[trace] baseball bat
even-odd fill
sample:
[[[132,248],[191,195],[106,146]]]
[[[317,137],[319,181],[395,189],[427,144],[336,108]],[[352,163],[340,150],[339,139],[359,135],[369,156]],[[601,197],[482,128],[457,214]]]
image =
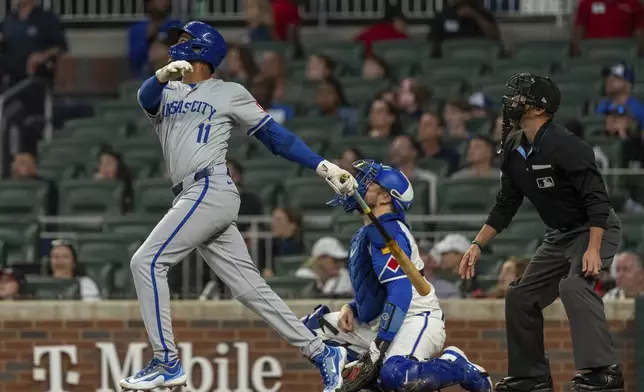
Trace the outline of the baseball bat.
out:
[[[387,232],[382,224],[373,213],[371,209],[358,192],[357,191],[353,194],[364,213],[369,217],[370,221],[374,224],[385,241],[387,247],[411,282],[414,287],[420,295],[425,296],[431,293],[431,287],[429,284],[419,272],[415,265],[411,261],[404,251],[400,247],[398,243]],[[345,174],[341,179],[342,182],[346,181],[349,177]]]

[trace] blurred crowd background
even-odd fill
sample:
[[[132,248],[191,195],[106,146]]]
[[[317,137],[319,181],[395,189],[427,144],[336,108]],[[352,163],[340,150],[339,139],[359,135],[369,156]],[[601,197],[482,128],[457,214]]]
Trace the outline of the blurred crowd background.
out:
[[[173,199],[156,136],[134,98],[140,83],[168,61],[167,30],[194,18],[212,22],[229,39],[229,54],[215,77],[244,84],[269,113],[323,155],[351,172],[351,162],[361,158],[375,159],[397,167],[414,183],[415,202],[407,217],[425,264],[425,277],[433,283],[439,298],[502,298],[509,283],[522,274],[545,229],[527,199],[509,228],[486,248],[474,279],[462,282],[456,274],[458,264],[494,202],[500,184],[497,152],[501,131],[500,105],[506,80],[517,71],[550,76],[562,89],[563,103],[555,119],[592,145],[612,202],[623,223],[622,248],[610,270],[603,272],[595,290],[609,299],[632,298],[644,292],[644,100],[644,84],[637,79],[644,73],[644,9],[638,0],[429,0],[240,0],[150,1],[7,0],[0,2],[0,174],[0,299],[43,298],[98,300],[135,297],[129,267],[130,257],[169,207]],[[239,131],[229,141],[228,166],[242,199],[238,224],[261,273],[278,293],[286,298],[352,297],[346,264],[349,239],[362,222],[360,217],[332,210],[326,204],[333,191],[309,171],[271,155],[259,142]],[[229,294],[195,252],[168,273],[175,298],[227,299]],[[84,50],[101,60],[83,58]]]

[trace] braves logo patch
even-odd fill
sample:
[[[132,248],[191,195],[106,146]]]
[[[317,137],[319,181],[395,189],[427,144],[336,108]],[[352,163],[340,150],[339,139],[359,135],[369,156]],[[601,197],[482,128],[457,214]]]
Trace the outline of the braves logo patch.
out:
[[[553,178],[551,177],[543,177],[541,178],[537,178],[536,180],[539,188],[544,189],[542,188],[547,188],[554,187],[555,184]]]

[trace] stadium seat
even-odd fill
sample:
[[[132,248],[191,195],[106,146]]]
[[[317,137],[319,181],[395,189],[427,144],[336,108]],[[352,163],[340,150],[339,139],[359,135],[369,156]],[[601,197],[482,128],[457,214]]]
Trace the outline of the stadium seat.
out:
[[[305,263],[309,256],[307,255],[291,255],[289,256],[285,256],[275,257],[274,262],[275,268],[276,266],[276,271],[279,276],[284,276],[293,275],[299,268],[303,267]]]
[[[449,40],[443,41],[441,48],[443,57],[447,58],[451,58],[479,60],[489,63],[497,58],[501,48],[499,42],[494,40],[480,39],[460,39],[456,40]]]
[[[115,216],[113,215],[104,217],[104,230],[112,233],[128,235],[135,238],[145,239],[161,219],[163,215],[155,214],[129,214],[121,216]]]
[[[327,154],[328,156],[339,157],[346,148],[356,148],[362,152],[363,156],[367,159],[374,159],[378,161],[383,161],[388,156],[389,148],[388,140],[375,139],[365,136],[345,136],[345,137],[332,140],[332,143]]]
[[[276,276],[272,277],[266,277],[265,279],[268,285],[282,298],[288,299],[303,298],[310,298],[315,292],[316,284],[314,280],[287,276]]]
[[[250,42],[249,47],[253,54],[257,58],[261,58],[264,52],[276,52],[283,56],[289,56],[288,50],[288,46],[284,42],[278,41],[255,41],[251,43]]]
[[[411,180],[412,186],[414,193],[414,199],[412,204],[408,212],[410,214],[427,215],[430,211],[430,203],[429,184],[427,181],[419,180]],[[436,185],[438,189],[438,184],[436,184]]]
[[[343,237],[353,236],[360,227],[364,226],[364,222],[361,216],[356,213],[348,214],[347,212],[342,214],[334,216],[333,225],[333,230],[335,235]]]
[[[448,170],[448,165],[447,161],[440,159],[429,158],[425,158],[418,161],[417,166],[422,169],[428,170],[440,177],[446,177]]]
[[[448,180],[444,181],[439,192],[439,209],[442,213],[463,214],[478,214],[486,212],[494,202],[494,196],[499,186],[499,182],[497,178],[491,179],[476,179]]]
[[[620,141],[610,137],[602,136],[590,136],[586,138],[586,139],[589,144],[594,147],[599,147],[604,153],[607,157],[609,161],[610,167],[620,167],[622,160],[622,144]]]
[[[566,40],[527,40],[516,42],[512,49],[512,54],[515,59],[533,59],[537,61],[543,61],[543,59],[551,59],[555,60],[567,57],[569,52],[570,42]]]
[[[94,258],[84,257],[79,264],[79,268],[83,275],[89,277],[98,285],[102,298],[106,299],[110,297],[111,293],[114,292],[114,271],[121,266],[120,263],[107,262],[102,258]]]
[[[289,207],[307,211],[307,213],[329,213],[332,208],[325,204],[333,197],[333,191],[325,182],[314,176],[308,176],[306,177],[285,179],[284,184],[286,203]]]
[[[138,213],[147,214],[164,215],[172,206],[174,196],[171,190],[172,186],[171,181],[162,177],[157,179],[144,179],[138,180],[135,184],[135,211]]]
[[[51,165],[59,166],[64,164],[70,166],[83,166],[86,162],[97,159],[98,148],[101,143],[94,140],[84,139],[80,140],[64,138],[65,139],[54,139],[49,142],[39,142],[39,164],[44,166]]]
[[[334,135],[341,135],[343,131],[344,125],[342,122],[334,118],[311,116],[304,117],[296,117],[287,121],[284,126],[302,138],[302,134],[312,134],[316,133],[327,138],[327,139]]]
[[[388,86],[386,82],[368,81],[360,81],[359,83],[355,83],[344,85],[344,91],[347,101],[353,106],[357,106],[363,103],[371,102],[379,92],[384,91]]]
[[[121,101],[131,100],[132,102],[136,102],[136,96],[139,89],[142,83],[139,79],[126,82],[122,83],[119,87],[119,97]]]
[[[27,215],[35,215],[46,214],[47,210],[47,198],[48,184],[42,181],[26,181],[4,180],[0,182],[0,216],[6,216],[23,217]]]
[[[496,257],[506,259],[511,256],[524,257],[530,240],[524,235],[518,234],[520,235],[502,232],[490,243],[490,247],[493,253]]]
[[[118,265],[129,265],[130,259],[128,252],[128,246],[138,239],[133,238],[130,234],[124,233],[115,233],[104,232],[100,233],[78,234],[75,240],[77,247],[77,252],[78,260],[82,263],[85,259],[97,261],[102,260],[107,263],[114,263]]]
[[[75,279],[62,279],[43,276],[28,276],[27,279],[26,289],[24,295],[26,298],[44,300],[61,300],[80,299],[80,289],[79,282]]]
[[[39,254],[38,250],[39,246],[39,226],[36,220],[26,219],[20,219],[14,216],[0,216],[0,240],[3,245],[2,253],[4,254],[4,264],[11,265],[17,263],[36,262]]]
[[[512,235],[523,236],[528,239],[537,238],[544,234],[545,226],[540,218],[537,214],[516,214],[509,226],[502,233],[507,233]]]
[[[592,59],[607,59],[621,61],[629,59],[633,59],[637,57],[638,43],[635,39],[589,39],[581,41],[580,48],[582,57]]]
[[[644,244],[644,225],[641,223],[644,222],[644,214],[641,213],[637,214],[620,214],[619,217],[621,221],[622,225],[622,234],[627,244]]]
[[[124,188],[122,182],[118,181],[102,180],[66,180],[59,183],[59,196],[60,204],[59,213],[70,215],[94,215],[117,214],[121,214],[123,192]]]
[[[504,84],[510,77],[519,72],[528,72],[542,76],[550,76],[552,72],[552,67],[551,58],[546,58],[542,59],[542,62],[537,62],[532,58],[517,58],[513,59],[501,60],[495,62],[493,65],[493,69],[494,79],[497,81],[503,81]]]
[[[329,57],[341,63],[353,61],[361,59],[364,49],[363,43],[352,41],[327,41],[327,42],[316,44],[306,48],[306,52],[310,54],[321,54]]]

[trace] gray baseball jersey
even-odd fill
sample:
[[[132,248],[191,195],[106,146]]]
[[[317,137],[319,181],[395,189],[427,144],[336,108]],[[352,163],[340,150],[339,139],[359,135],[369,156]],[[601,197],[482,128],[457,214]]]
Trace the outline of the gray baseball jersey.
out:
[[[156,114],[152,115],[146,112],[151,121],[160,140],[167,169],[173,183],[177,183],[191,174],[203,168],[225,163],[227,148],[227,141],[234,127],[239,126],[249,134],[258,129],[271,118],[244,87],[236,83],[226,82],[216,79],[208,79],[193,86],[175,81],[171,82],[164,88],[159,110]]]
[[[209,79],[192,86],[173,81],[165,87],[158,112],[153,115],[147,113],[160,140],[168,170],[174,184],[184,180],[184,189],[174,200],[173,205],[131,259],[131,269],[143,320],[156,358],[168,362],[178,357],[171,323],[169,287],[167,281],[167,270],[178,263],[192,251],[196,249],[221,280],[230,288],[234,296],[262,318],[269,325],[292,344],[300,348],[306,356],[312,357],[325,350],[322,341],[311,333],[272,290],[261,276],[250,256],[246,245],[235,224],[240,204],[238,191],[226,172],[225,160],[228,139],[233,128],[240,127],[251,134],[272,118],[256,102],[249,92],[238,84]],[[208,167],[213,169],[210,176],[195,181],[191,174]]]

